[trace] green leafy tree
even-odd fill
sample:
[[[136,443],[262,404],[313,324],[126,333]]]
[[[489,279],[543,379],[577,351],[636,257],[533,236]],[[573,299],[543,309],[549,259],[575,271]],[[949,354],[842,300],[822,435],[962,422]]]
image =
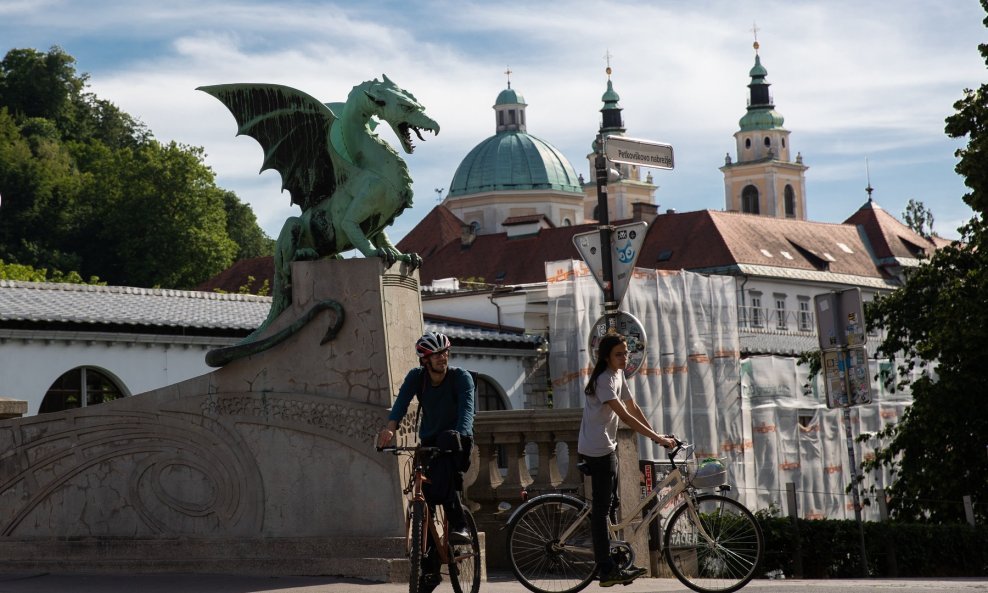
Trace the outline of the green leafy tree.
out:
[[[64,273],[58,270],[38,269],[20,264],[6,263],[0,258],[0,280],[7,280],[33,282],[53,282],[60,283],[106,285],[97,277],[91,277],[87,282],[75,271]]]
[[[934,216],[932,212],[926,208],[923,202],[912,199],[910,199],[907,204],[906,210],[903,214],[903,221],[908,227],[924,237],[929,238],[933,235],[933,228]]]
[[[264,233],[257,224],[256,217],[250,206],[242,202],[234,192],[223,191],[223,201],[226,214],[226,229],[229,236],[238,246],[238,250],[235,256],[236,261],[249,258],[273,255],[275,242]]]
[[[82,208],[89,211],[91,224],[84,232],[89,241],[79,243],[78,248],[85,256],[85,274],[91,269],[103,270],[102,274],[110,283],[142,286],[191,287],[228,267],[233,261],[238,246],[226,234],[226,218],[221,190],[215,187],[212,172],[202,161],[202,150],[173,144],[164,145],[152,140],[138,150],[121,149],[106,155],[106,147],[90,146],[87,154],[93,157],[91,183],[86,190]]]
[[[959,159],[956,169],[970,190],[963,199],[975,212],[975,217],[961,229],[962,240],[934,253],[931,258],[910,273],[904,286],[868,309],[870,324],[888,332],[879,350],[890,357],[900,353],[900,380],[918,376],[911,384],[914,401],[898,424],[883,430],[878,436],[883,444],[873,465],[882,464],[892,467],[894,478],[889,490],[891,511],[896,518],[941,523],[963,521],[962,496],[972,495],[980,522],[988,520],[988,406],[984,400],[988,390],[988,374],[983,369],[988,356],[988,308],[985,304],[988,293],[988,230],[984,224],[988,206],[988,84],[976,90],[965,89],[963,98],[954,104],[955,113],[946,119],[946,132],[951,138],[968,138],[967,147],[956,151]],[[978,46],[988,65],[988,43]],[[988,11],[988,0],[982,0],[983,7]]]
[[[110,103],[86,91],[88,75],[75,73],[75,59],[55,46],[46,53],[30,49],[11,49],[0,63],[0,214],[0,259],[34,268],[78,270],[83,276],[100,276],[115,284],[188,288],[221,271],[236,259],[273,253],[273,242],[263,234],[248,206],[217,186],[212,171],[204,164],[202,148],[159,143],[142,124]]]

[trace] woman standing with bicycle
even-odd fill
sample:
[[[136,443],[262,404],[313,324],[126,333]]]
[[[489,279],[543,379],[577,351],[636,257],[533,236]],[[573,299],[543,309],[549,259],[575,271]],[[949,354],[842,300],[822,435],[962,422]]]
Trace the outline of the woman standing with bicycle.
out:
[[[675,446],[675,440],[656,433],[633,398],[624,373],[628,358],[628,350],[625,338],[619,334],[607,334],[599,343],[596,363],[585,390],[586,397],[578,443],[578,452],[591,478],[592,497],[591,528],[594,556],[598,566],[600,584],[605,587],[629,583],[646,573],[646,569],[633,566],[625,569],[619,568],[609,554],[610,543],[607,522],[612,497],[615,491],[617,460],[616,454],[618,421],[666,448]]]

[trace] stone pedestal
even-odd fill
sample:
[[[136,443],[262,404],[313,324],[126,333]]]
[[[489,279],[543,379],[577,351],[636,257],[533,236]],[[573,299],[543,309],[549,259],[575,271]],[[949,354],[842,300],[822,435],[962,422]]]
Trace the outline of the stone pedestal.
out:
[[[231,363],[212,373],[161,389],[96,406],[0,422],[0,547],[23,541],[39,546],[74,537],[74,566],[84,565],[87,552],[96,560],[108,541],[161,539],[174,546],[225,546],[224,542],[263,542],[237,556],[256,566],[277,566],[278,559],[257,560],[264,550],[292,549],[270,543],[298,537],[321,540],[325,549],[338,549],[340,542],[404,536],[402,498],[394,456],[376,453],[373,441],[405,373],[417,364],[413,344],[423,329],[417,275],[397,265],[386,271],[377,258],[295,263],[292,306],[272,324],[271,332],[292,323],[317,301],[330,298],[342,304],[345,318],[336,339],[320,344],[336,313],[324,310],[286,341],[264,352]],[[35,553],[30,570],[59,570],[57,554]],[[0,570],[19,570],[19,566],[0,557]]]

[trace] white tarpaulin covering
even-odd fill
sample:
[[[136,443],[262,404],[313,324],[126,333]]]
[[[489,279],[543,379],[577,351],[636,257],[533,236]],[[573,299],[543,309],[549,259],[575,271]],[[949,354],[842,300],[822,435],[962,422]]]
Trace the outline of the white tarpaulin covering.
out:
[[[790,357],[758,356],[741,361],[735,282],[734,277],[636,269],[620,309],[638,318],[647,333],[647,358],[641,372],[632,379],[632,391],[648,419],[659,433],[675,433],[697,445],[697,458],[711,456],[725,459],[734,491],[750,508],[786,510],[786,483],[795,483],[799,515],[806,518],[853,518],[850,495],[845,494],[849,468],[842,410],[827,410],[820,380],[809,385],[806,368]],[[593,365],[588,343],[592,326],[603,313],[602,294],[583,261],[569,260],[546,263],[550,325],[550,371],[553,381],[554,407],[583,407],[583,389]],[[850,409],[852,433],[874,432],[900,417],[910,398],[890,395],[875,380],[873,404]],[[641,458],[665,460],[664,450],[643,438],[639,443]],[[886,475],[868,475],[863,487],[882,487]],[[855,443],[856,461],[873,454],[873,447]],[[864,518],[878,519],[877,505],[864,506]],[[872,360],[873,375],[880,370]]]

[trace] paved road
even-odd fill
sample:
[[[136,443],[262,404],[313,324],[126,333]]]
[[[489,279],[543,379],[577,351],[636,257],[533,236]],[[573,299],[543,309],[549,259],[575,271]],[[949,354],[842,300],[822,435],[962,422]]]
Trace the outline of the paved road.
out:
[[[400,584],[383,584],[351,579],[308,577],[246,577],[223,575],[183,575],[169,574],[147,575],[0,574],[0,593],[405,593],[408,586]],[[988,593],[988,578],[939,580],[925,579],[866,580],[756,580],[744,588],[743,592],[804,593]],[[651,579],[643,578],[628,586],[607,589],[608,593],[685,592],[689,591],[674,579]],[[482,593],[528,593],[525,588],[508,575],[491,575],[481,589]],[[451,593],[452,587],[445,582],[436,593]],[[592,584],[585,592],[597,593],[605,590]]]

